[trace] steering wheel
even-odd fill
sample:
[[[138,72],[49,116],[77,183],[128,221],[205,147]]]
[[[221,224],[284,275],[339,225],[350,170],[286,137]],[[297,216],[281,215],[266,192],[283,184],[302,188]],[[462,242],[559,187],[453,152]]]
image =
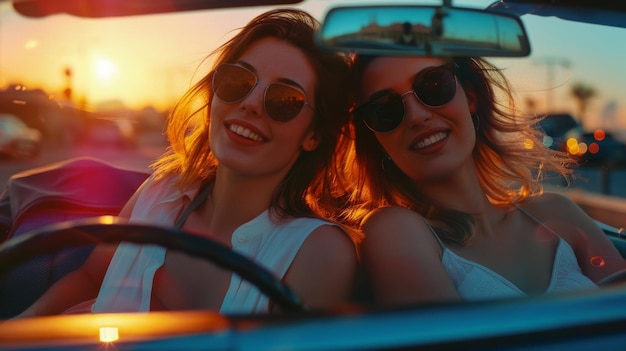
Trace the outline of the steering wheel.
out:
[[[121,242],[131,242],[137,244],[154,244],[207,260],[224,269],[232,271],[255,286],[284,311],[295,312],[306,311],[306,307],[292,290],[278,279],[269,271],[248,258],[213,240],[176,229],[142,224],[129,223],[126,219],[112,216],[102,216],[90,218],[66,221],[45,226],[0,244],[0,273],[41,254],[52,253],[62,249],[99,244],[113,244]]]

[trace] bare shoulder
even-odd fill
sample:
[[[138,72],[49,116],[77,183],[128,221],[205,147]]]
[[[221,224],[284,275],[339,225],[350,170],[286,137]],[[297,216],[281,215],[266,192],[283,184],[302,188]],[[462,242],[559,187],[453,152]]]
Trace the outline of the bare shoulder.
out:
[[[587,213],[571,199],[561,194],[555,193],[546,193],[529,200],[520,205],[524,209],[542,223],[556,232],[563,238],[567,240],[572,247],[578,252],[597,244],[609,246],[609,244],[602,231],[590,215]]]
[[[321,225],[311,232],[298,252],[287,272],[284,279],[310,308],[327,308],[347,301],[350,295],[358,263],[356,247],[346,231],[335,225]]]
[[[365,240],[373,240],[378,234],[383,234],[387,237],[390,235],[403,235],[423,231],[430,231],[424,217],[417,213],[409,209],[397,206],[391,206],[374,210],[365,218],[363,225],[363,231],[365,235]]]
[[[377,300],[382,305],[394,306],[423,301],[435,301],[460,298],[441,261],[443,250],[435,234],[424,217],[410,209],[399,207],[386,207],[374,211],[366,220],[363,227],[364,239],[361,245],[363,267],[366,272]]]
[[[337,260],[347,259],[352,260],[356,255],[356,250],[355,245],[348,233],[339,226],[330,224],[320,226],[310,233],[299,252],[299,256],[311,254],[314,259],[322,257],[329,259],[333,257]]]
[[[422,216],[410,209],[398,206],[388,206],[390,207],[385,207],[374,210],[365,217],[363,224],[364,230],[367,228],[372,228],[389,225],[396,226],[400,225],[401,226],[411,222],[425,224]]]
[[[409,257],[419,256],[423,257],[432,256],[437,261],[441,252],[440,246],[426,220],[423,216],[407,208],[393,206],[378,209],[366,218],[362,228],[364,236],[361,248],[364,257],[372,258],[405,255]]]
[[[547,192],[539,196],[534,197],[523,203],[521,206],[528,211],[539,218],[544,220],[553,219],[561,219],[577,220],[582,216],[586,220],[588,219],[586,213],[572,200],[566,196],[555,192]]]
[[[554,192],[546,192],[538,196],[532,198],[528,203],[531,206],[539,206],[548,207],[558,205],[576,206],[575,202],[566,196],[562,194]]]
[[[546,193],[519,205],[526,210],[568,242],[576,254],[577,259],[583,273],[594,281],[597,282],[612,273],[622,270],[626,267],[626,262],[622,259],[621,255],[592,217],[588,214],[571,199],[561,194],[553,193]],[[605,258],[603,269],[599,270],[591,261],[590,257],[601,257]]]

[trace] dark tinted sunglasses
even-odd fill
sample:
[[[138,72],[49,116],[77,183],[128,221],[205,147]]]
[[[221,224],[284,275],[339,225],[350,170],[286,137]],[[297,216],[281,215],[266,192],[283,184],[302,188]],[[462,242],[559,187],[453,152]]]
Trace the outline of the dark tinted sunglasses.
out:
[[[289,121],[296,117],[304,106],[307,105],[305,93],[296,87],[284,83],[276,82],[269,84],[259,82],[256,75],[246,68],[232,64],[221,64],[215,69],[212,80],[212,88],[216,96],[225,103],[234,103],[242,100],[253,90],[256,85],[261,85],[265,87],[264,96],[264,107],[269,116],[276,121],[285,122]]]
[[[409,94],[413,94],[423,105],[433,108],[440,107],[451,101],[454,97],[456,93],[456,78],[455,73],[456,67],[453,63],[425,69],[416,74],[411,90],[401,94],[387,91],[377,96],[372,97],[371,99],[354,109],[354,115],[357,119],[361,119],[370,130],[383,133],[392,131],[400,125],[404,117],[405,111],[403,98]]]

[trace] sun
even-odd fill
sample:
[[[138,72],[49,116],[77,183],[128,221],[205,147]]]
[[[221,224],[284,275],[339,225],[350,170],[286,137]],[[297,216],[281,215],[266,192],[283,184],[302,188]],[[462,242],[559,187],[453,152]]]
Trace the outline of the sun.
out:
[[[114,77],[117,71],[117,67],[111,60],[104,58],[98,58],[95,63],[95,72],[98,79],[103,82],[107,82],[111,81]]]

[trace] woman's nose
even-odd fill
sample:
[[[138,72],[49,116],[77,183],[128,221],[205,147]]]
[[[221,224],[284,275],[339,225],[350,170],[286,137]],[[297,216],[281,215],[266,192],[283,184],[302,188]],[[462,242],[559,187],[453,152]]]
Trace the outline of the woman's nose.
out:
[[[403,94],[403,100],[405,112],[404,122],[409,127],[422,124],[427,120],[431,118],[432,114],[430,110],[420,101],[414,91],[411,91]]]
[[[252,87],[250,92],[244,98],[240,103],[240,107],[251,113],[258,115],[262,115],[264,111],[264,93],[267,88],[266,84],[259,82],[257,82],[254,87]]]

